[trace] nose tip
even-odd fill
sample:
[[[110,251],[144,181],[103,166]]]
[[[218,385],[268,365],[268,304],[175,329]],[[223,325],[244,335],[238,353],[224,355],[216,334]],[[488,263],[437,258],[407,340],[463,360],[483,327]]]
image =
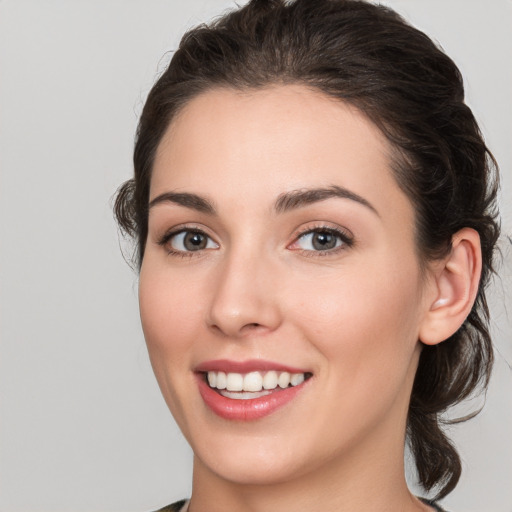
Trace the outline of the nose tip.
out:
[[[233,338],[240,338],[255,334],[263,334],[275,330],[279,324],[278,314],[274,306],[270,303],[262,303],[255,300],[240,300],[240,295],[235,307],[229,307],[225,291],[222,298],[218,295],[211,309],[208,323],[211,329],[228,337]],[[237,300],[231,295],[230,300]]]
[[[227,267],[219,277],[219,281],[213,295],[207,321],[210,328],[218,333],[231,338],[240,338],[255,334],[263,334],[275,330],[281,322],[281,317],[273,282],[268,272],[264,278],[253,265],[240,264]]]
[[[241,338],[256,334],[264,334],[267,332],[271,332],[275,327],[269,322],[264,323],[246,322],[241,315],[233,315],[229,316],[225,315],[221,317],[217,314],[210,324],[210,328],[218,333],[230,338]]]

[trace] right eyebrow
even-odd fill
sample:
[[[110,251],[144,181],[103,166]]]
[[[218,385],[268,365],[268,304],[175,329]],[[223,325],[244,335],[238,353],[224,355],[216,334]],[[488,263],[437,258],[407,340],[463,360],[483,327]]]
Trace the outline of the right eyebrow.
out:
[[[187,193],[166,192],[161,194],[150,201],[148,208],[150,209],[156,205],[169,202],[210,215],[216,215],[216,211],[214,205],[207,199],[195,194]]]

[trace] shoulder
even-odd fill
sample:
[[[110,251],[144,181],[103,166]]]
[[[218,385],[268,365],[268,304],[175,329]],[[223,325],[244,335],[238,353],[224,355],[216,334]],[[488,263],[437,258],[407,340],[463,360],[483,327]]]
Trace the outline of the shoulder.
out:
[[[184,506],[187,502],[187,500],[181,500],[179,501],[174,503],[166,506],[154,512],[180,512]]]

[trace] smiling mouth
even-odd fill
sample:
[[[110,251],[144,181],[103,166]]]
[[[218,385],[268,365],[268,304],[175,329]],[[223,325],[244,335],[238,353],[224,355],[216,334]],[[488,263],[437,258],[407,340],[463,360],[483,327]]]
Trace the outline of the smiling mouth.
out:
[[[204,379],[210,388],[222,396],[228,398],[238,400],[250,400],[266,396],[283,390],[292,387],[296,387],[313,376],[310,372],[300,373],[292,373],[285,371],[277,371],[271,370],[262,372],[258,371],[253,371],[245,374],[232,372],[213,371],[203,372]]]

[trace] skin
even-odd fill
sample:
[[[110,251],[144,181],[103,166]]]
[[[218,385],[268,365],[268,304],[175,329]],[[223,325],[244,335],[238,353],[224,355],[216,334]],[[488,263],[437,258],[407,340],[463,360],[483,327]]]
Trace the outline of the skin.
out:
[[[194,479],[191,512],[308,510],[366,512],[430,510],[409,493],[404,477],[403,456],[408,404],[421,347],[420,339],[440,294],[435,278],[421,274],[414,238],[414,208],[396,183],[390,168],[390,147],[378,129],[356,109],[301,86],[286,85],[245,93],[222,89],[209,91],[192,100],[172,123],[159,146],[152,175],[150,201],[165,193],[191,193],[207,200],[215,207],[215,214],[163,200],[150,208],[148,240],[141,270],[139,294],[142,323],[154,371],[167,404],[194,451]],[[309,370],[314,374],[294,400],[267,417],[251,422],[230,421],[212,414],[199,395],[194,368],[202,362],[214,359],[244,360],[261,358]],[[276,200],[287,192],[339,186],[363,198],[368,205],[349,198],[331,197],[282,212],[275,209]],[[325,227],[346,233],[354,240],[331,250],[315,250],[301,232]],[[170,229],[200,229],[210,238],[206,249],[187,253],[176,238],[159,243]]]

